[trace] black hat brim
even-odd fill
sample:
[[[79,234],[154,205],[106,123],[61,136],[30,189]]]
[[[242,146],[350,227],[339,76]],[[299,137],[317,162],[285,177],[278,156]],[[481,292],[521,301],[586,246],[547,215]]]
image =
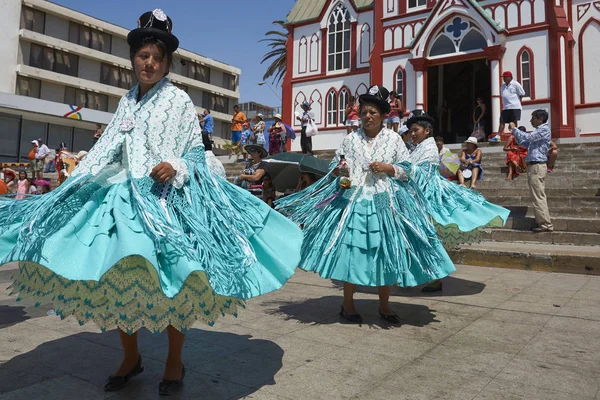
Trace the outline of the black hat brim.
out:
[[[263,147],[258,145],[246,145],[244,148],[247,153],[250,153],[250,150],[257,150],[261,153],[261,157],[264,158],[269,155],[268,154],[267,150]]]
[[[359,96],[359,101],[361,104],[364,103],[376,104],[380,110],[383,114],[387,114],[391,111],[391,107],[389,103],[380,97],[368,94],[364,94]]]
[[[414,116],[406,121],[405,125],[410,129],[413,124],[419,122],[428,122],[432,125],[436,124],[435,123],[435,120],[431,117],[427,115],[417,115],[419,116]]]
[[[139,46],[145,38],[152,37],[158,39],[164,43],[165,43],[168,52],[171,53],[175,52],[179,46],[179,41],[177,37],[172,34],[160,29],[152,28],[138,28],[129,32],[127,39],[129,46],[135,48]]]

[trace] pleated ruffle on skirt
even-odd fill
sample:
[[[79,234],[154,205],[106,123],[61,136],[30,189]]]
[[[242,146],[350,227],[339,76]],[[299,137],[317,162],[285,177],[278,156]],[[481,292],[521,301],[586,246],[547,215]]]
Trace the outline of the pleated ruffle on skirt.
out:
[[[181,330],[187,329],[197,320],[212,324],[220,315],[234,314],[244,300],[278,289],[292,276],[300,258],[302,232],[297,226],[248,193],[209,173],[203,164],[189,163],[192,179],[182,190],[154,184],[149,178],[114,181],[122,172],[109,168],[100,175],[74,177],[49,194],[17,201],[0,198],[0,265],[15,261],[21,262],[19,272],[15,276],[13,288],[21,297],[50,298],[61,316],[75,315],[81,323],[92,320],[105,330],[116,325],[130,333],[142,327],[158,332],[170,324]]]
[[[461,244],[481,242],[482,233],[481,229],[503,227],[511,211],[507,209],[489,202],[480,194],[443,178],[440,174],[438,165],[429,163],[423,163],[416,166],[413,176],[417,184],[422,190],[428,212],[432,218],[440,239],[446,248],[456,247]]]
[[[415,286],[445,277],[456,269],[438,238],[429,218],[413,196],[419,195],[407,184],[391,180],[392,191],[377,194],[371,199],[354,200],[359,198],[360,188],[338,191],[337,179],[331,182],[326,178],[298,194],[286,197],[277,202],[277,207],[294,221],[304,226],[304,239],[300,268],[318,273],[321,277],[368,286],[379,286],[398,285],[404,287]]]

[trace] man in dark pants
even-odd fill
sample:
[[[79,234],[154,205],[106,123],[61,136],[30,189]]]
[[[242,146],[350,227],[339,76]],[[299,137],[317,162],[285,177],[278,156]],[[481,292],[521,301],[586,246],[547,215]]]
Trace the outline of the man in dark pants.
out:
[[[202,137],[203,143],[207,151],[208,150],[212,150],[212,137],[214,129],[214,120],[208,109],[205,109],[203,115],[202,133]]]
[[[501,92],[503,105],[498,133],[500,134],[504,133],[505,124],[512,123],[517,126],[521,116],[522,105],[521,104],[521,100],[526,94],[521,84],[513,79],[513,74],[509,71],[505,71],[502,76],[504,83],[501,88]]]
[[[304,111],[302,117],[297,117],[297,119],[301,121],[301,149],[303,154],[313,155],[312,148],[312,137],[308,137],[306,134],[306,129],[310,121],[314,121],[314,113],[310,112],[311,108],[310,102],[306,101],[301,104],[301,106]]]

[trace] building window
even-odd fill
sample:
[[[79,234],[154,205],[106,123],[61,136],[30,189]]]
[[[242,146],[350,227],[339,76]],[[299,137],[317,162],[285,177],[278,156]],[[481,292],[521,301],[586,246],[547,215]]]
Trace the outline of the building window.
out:
[[[339,93],[338,100],[339,98],[339,102],[338,111],[339,115],[338,120],[340,124],[346,123],[345,122],[345,113],[346,107],[349,101],[349,93],[347,89],[346,88],[342,88]]]
[[[229,113],[229,99],[225,97],[210,93],[206,92],[203,92],[203,97],[202,106],[207,109],[219,112],[225,113]]]
[[[107,112],[108,110],[108,96],[103,94],[88,91],[65,86],[65,104],[80,106],[85,108]]]
[[[36,79],[21,76],[17,76],[17,83],[16,94],[18,95],[32,97],[36,98],[40,98],[41,92],[41,81]]]
[[[23,6],[21,16],[21,21],[20,28],[44,34],[45,28],[45,13],[39,10],[37,10]]]
[[[339,3],[334,9],[328,20],[328,71],[336,71],[350,68],[350,48],[351,42],[350,17],[349,13],[342,3]]]
[[[531,97],[531,57],[529,51],[525,50],[520,54],[520,82],[525,92],[525,97]]]
[[[422,7],[425,7],[427,3],[427,0],[408,0],[408,8],[410,9]]]
[[[29,66],[40,68],[51,71],[72,76],[78,76],[78,63],[79,59],[76,55],[45,47],[32,43],[31,46]]]
[[[429,51],[429,56],[437,56],[461,52],[478,51],[487,47],[487,40],[473,23],[460,17],[455,17],[449,22],[437,33]]]
[[[327,96],[327,126],[337,125],[338,117],[338,110],[337,93],[332,89]]]
[[[132,71],[127,69],[102,63],[101,66],[101,77],[100,81],[101,83],[129,90],[131,88],[135,85],[134,79]]]
[[[89,48],[110,54],[111,50],[112,39],[111,35],[92,28],[81,25],[74,22],[70,22],[69,31],[69,41],[72,43],[78,44]]]
[[[395,90],[397,94],[397,96],[402,102],[404,105],[404,71],[400,66],[396,73],[395,80]]]
[[[210,68],[206,66],[195,63],[190,61],[186,61],[187,71],[184,71],[184,75],[195,80],[202,81],[200,82],[210,83]]]
[[[21,133],[27,131],[20,130],[21,117],[12,115],[0,114],[0,159],[3,161],[17,161],[18,157],[19,140]],[[37,137],[29,139],[29,143],[22,144],[21,149],[22,153],[26,153],[23,158],[27,161],[27,155],[31,149],[31,140],[35,140]]]
[[[223,72],[223,88],[233,91],[235,91],[236,87],[236,78],[234,75]]]

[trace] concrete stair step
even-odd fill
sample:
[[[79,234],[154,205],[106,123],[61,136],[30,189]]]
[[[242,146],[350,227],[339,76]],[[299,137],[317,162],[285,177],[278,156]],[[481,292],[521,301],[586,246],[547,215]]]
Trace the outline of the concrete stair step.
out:
[[[563,208],[570,207],[600,207],[600,197],[561,197],[549,196],[547,199],[549,207],[559,207]],[[503,206],[505,205],[516,206],[530,206],[532,203],[532,199],[528,196],[491,196],[486,199],[495,204]]]
[[[555,230],[557,231],[577,233],[589,233],[600,234],[600,218],[588,218],[562,217],[552,218],[552,222]],[[535,217],[519,216],[510,216],[502,229],[524,231],[530,231],[535,225]]]
[[[570,171],[566,171],[559,169],[551,173],[547,174],[546,181],[556,180],[571,179],[585,180],[588,179],[600,179],[600,170],[592,170]],[[501,171],[499,168],[495,169],[489,169],[484,167],[484,180],[496,180],[494,181],[502,180],[506,177],[506,173]],[[526,180],[528,175],[524,173],[520,175]]]
[[[457,249],[449,251],[452,260],[457,264],[462,264],[500,268],[521,269],[550,272],[570,273],[594,275],[600,275],[600,246],[577,246],[530,243],[492,242],[485,241],[480,243],[461,247]]]
[[[600,234],[596,233],[568,232],[564,231],[560,231],[537,233],[530,231],[510,229],[491,229],[483,232],[485,239],[490,241],[503,242],[539,243],[584,246],[600,246]]]
[[[545,189],[546,195],[552,197],[591,197],[600,196],[600,188],[577,189],[547,188]],[[478,188],[479,192],[486,197],[511,196],[520,196],[528,194],[528,192],[524,192],[524,188],[509,188],[505,189],[487,188]]]
[[[574,175],[569,178],[553,179],[551,177],[545,180],[545,185],[546,189],[552,188],[559,189],[596,189],[600,188],[600,179],[589,179],[585,178],[577,179]],[[486,175],[484,180],[480,182],[477,182],[477,189],[517,189],[522,188],[528,191],[527,178],[524,174],[522,176],[510,181],[505,180],[504,177],[495,179],[488,179]]]
[[[550,214],[553,216],[563,218],[600,218],[600,207],[549,207]],[[523,217],[534,218],[535,216],[533,208],[531,205],[521,206],[517,206],[507,205],[509,206],[503,206],[511,211],[510,217]]]

